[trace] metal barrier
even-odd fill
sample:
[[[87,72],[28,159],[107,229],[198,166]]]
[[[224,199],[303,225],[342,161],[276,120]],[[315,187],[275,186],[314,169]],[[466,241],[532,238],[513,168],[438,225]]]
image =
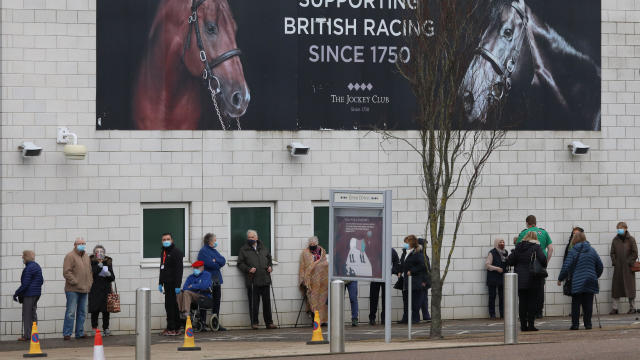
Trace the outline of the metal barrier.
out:
[[[506,273],[504,276],[504,344],[517,344],[518,330],[517,331],[518,301],[517,295],[518,289],[518,275],[515,273]]]
[[[408,339],[411,340],[412,338],[411,332],[412,330],[412,275],[409,275],[407,281],[407,296],[408,300],[407,319]]]
[[[138,288],[136,292],[136,355],[135,360],[150,360],[150,345],[151,319],[150,315],[151,307],[151,289],[147,288]]]
[[[345,288],[344,281],[340,280],[335,280],[331,282],[330,305],[330,327],[329,331],[330,351],[332,353],[342,353],[345,351],[344,332],[344,296]]]

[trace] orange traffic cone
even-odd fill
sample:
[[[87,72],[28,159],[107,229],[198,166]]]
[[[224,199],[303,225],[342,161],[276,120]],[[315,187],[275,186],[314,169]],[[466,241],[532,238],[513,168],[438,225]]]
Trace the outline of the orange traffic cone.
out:
[[[103,343],[102,337],[99,329],[95,329],[94,343],[93,360],[105,360],[105,356],[104,352]]]
[[[320,324],[320,318],[319,313],[316,309],[313,324],[313,332],[311,341],[306,342],[308,345],[323,344],[327,344],[330,342],[324,340]]]
[[[200,347],[196,347],[195,345],[194,334],[191,321],[190,316],[187,316],[186,324],[185,327],[185,331],[184,342],[183,346],[178,348],[178,351],[200,351],[201,349]]]
[[[42,352],[40,348],[40,343],[38,331],[36,322],[33,322],[31,334],[30,345],[29,353],[22,355],[26,358],[33,357],[47,357],[47,354]]]

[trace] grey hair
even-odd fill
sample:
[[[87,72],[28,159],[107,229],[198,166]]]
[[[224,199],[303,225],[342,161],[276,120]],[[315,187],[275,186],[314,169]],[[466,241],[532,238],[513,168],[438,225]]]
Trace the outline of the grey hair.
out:
[[[102,249],[106,254],[106,249],[101,245],[100,244],[96,245],[93,249],[93,253],[95,253],[96,249]]]
[[[258,234],[256,230],[251,229],[247,230],[246,235],[248,238],[249,234],[254,233],[257,237],[258,235]]]
[[[203,241],[204,245],[209,245],[209,244],[212,240],[217,238],[215,234],[213,233],[208,233],[204,236]]]
[[[313,236],[308,238],[308,244],[310,244],[315,241],[316,244],[320,243],[319,242],[319,240],[317,236]]]

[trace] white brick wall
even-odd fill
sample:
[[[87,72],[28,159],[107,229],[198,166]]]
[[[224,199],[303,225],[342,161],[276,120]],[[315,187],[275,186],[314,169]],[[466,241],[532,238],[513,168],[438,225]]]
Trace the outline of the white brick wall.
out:
[[[329,188],[393,189],[393,233],[396,247],[406,233],[423,233],[426,214],[419,187],[415,154],[393,140],[382,145],[376,135],[355,131],[244,132],[190,131],[95,131],[96,0],[2,0],[1,86],[2,90],[2,230],[0,244],[0,339],[11,339],[20,332],[20,310],[11,298],[20,281],[22,249],[33,248],[45,274],[44,294],[40,302],[40,332],[50,337],[61,333],[65,301],[61,265],[76,236],[85,236],[90,247],[101,242],[115,261],[123,312],[112,317],[112,330],[131,331],[134,325],[134,290],[140,286],[155,288],[158,269],[140,268],[140,202],[191,202],[191,260],[196,256],[202,234],[211,230],[219,235],[222,253],[229,254],[229,201],[269,201],[275,203],[278,264],[273,275],[282,323],[294,323],[301,295],[295,290],[298,253],[312,231],[312,201],[327,200]],[[512,132],[513,145],[495,154],[462,227],[445,290],[443,315],[449,319],[487,316],[483,261],[494,237],[510,239],[523,228],[525,215],[535,214],[554,240],[557,254],[562,254],[568,233],[573,225],[582,225],[606,264],[601,284],[602,311],[608,310],[611,271],[608,251],[616,221],[627,220],[633,234],[640,224],[640,101],[640,2],[633,0],[602,0],[602,132]],[[246,293],[236,267],[226,266],[222,310],[225,326],[246,325]],[[84,161],[67,161],[55,141],[57,126],[68,126],[90,150]],[[547,286],[546,314],[568,314],[568,300],[551,280]],[[23,160],[16,148],[23,141],[33,141],[45,148],[41,157]],[[310,157],[291,159],[284,149],[291,140],[298,140],[312,147]],[[588,156],[572,159],[565,145],[578,138],[593,148]],[[153,328],[163,327],[164,311],[159,293],[153,292]],[[366,320],[368,312],[368,284],[360,284],[360,318]],[[550,266],[551,279],[557,276],[561,256],[554,256]],[[396,295],[393,300],[394,318],[398,318],[402,300]],[[402,132],[403,137],[416,138],[416,132]]]

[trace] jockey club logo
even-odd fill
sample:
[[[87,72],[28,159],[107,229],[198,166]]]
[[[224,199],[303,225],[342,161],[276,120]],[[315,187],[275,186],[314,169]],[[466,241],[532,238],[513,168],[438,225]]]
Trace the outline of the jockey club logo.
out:
[[[331,103],[338,104],[351,105],[350,110],[353,112],[369,112],[371,108],[367,105],[376,104],[389,104],[391,100],[390,96],[385,96],[378,94],[371,94],[374,89],[374,85],[369,82],[349,82],[346,86],[347,94],[331,94],[330,99]]]

